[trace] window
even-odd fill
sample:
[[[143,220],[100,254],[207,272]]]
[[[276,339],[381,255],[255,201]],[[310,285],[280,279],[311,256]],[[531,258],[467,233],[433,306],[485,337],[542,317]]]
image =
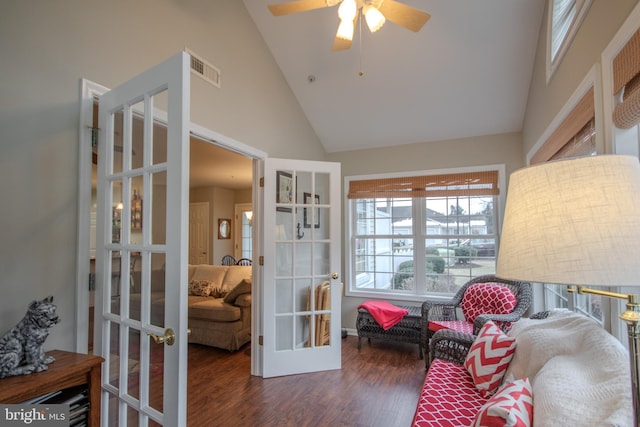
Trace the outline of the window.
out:
[[[548,4],[547,12],[548,16],[547,23],[547,81],[549,81],[557,68],[587,13],[592,0],[551,0]]]
[[[637,4],[602,53],[602,74],[603,124],[605,145],[615,154],[625,154],[640,157],[640,119],[637,114],[627,114],[639,110],[637,85],[640,73],[640,62],[637,53],[640,49],[640,4]],[[609,329],[613,335],[617,336],[624,346],[629,346],[628,330],[625,324],[618,318],[619,314],[624,312],[626,301],[622,299],[606,298],[602,301],[610,306],[608,314],[605,307],[605,326],[608,319],[610,324]],[[634,288],[623,288],[614,291],[625,293],[638,293]]]
[[[529,157],[530,164],[534,164],[561,159],[596,155],[598,150],[596,146],[595,109],[595,87],[596,73],[593,68],[579,86],[536,146],[535,152]],[[557,308],[564,308],[579,312],[595,319],[602,325],[606,320],[602,310],[607,310],[608,302],[600,296],[572,293],[568,293],[565,285],[543,284],[540,299],[543,303],[543,307],[534,308],[534,310],[549,310]]]
[[[592,318],[602,325],[604,324],[605,318],[603,314],[603,310],[608,310],[607,301],[604,297],[597,295],[569,293],[566,285],[543,284],[545,310],[550,310],[558,308],[563,308],[571,310]],[[601,288],[593,286],[592,289],[610,290],[606,288]]]
[[[349,294],[370,297],[381,296],[399,299],[423,299],[427,296],[449,297],[472,277],[495,273],[495,262],[498,246],[498,179],[504,175],[502,166],[491,170],[424,172],[420,174],[347,177],[348,199],[346,204],[349,218],[347,245]]]

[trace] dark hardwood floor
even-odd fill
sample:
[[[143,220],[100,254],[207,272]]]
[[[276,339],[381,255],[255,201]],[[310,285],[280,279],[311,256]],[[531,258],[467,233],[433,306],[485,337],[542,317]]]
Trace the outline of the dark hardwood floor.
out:
[[[235,353],[195,344],[189,345],[188,414],[189,427],[214,426],[331,426],[356,426],[405,427],[410,426],[425,373],[423,361],[418,358],[417,346],[375,340],[369,345],[364,339],[361,351],[357,351],[357,337],[350,336],[342,340],[342,370],[337,370],[267,379],[250,375],[250,351],[248,345]]]
[[[424,361],[419,359],[417,346],[373,340],[370,344],[364,339],[361,351],[357,350],[357,337],[349,336],[342,340],[342,370],[337,370],[267,379],[250,375],[250,348],[248,344],[234,354],[220,349],[190,343],[188,353],[188,427],[242,426],[261,427],[309,426],[336,427],[340,426],[359,427],[405,427],[410,426],[425,375]]]

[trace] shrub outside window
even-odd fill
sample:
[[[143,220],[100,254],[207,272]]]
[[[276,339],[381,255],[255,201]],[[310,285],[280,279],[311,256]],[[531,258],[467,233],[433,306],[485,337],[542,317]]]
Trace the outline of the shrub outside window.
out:
[[[347,264],[348,295],[415,300],[424,300],[426,296],[448,298],[472,277],[495,273],[495,263],[498,247],[498,211],[499,201],[498,178],[505,172],[494,170],[442,173],[421,172],[425,175],[418,175],[414,172],[407,176],[348,177],[346,182],[348,195],[347,208],[348,222]]]

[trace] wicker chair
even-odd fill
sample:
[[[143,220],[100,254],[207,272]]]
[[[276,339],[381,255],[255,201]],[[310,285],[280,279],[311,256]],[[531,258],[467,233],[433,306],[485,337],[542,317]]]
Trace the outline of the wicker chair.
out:
[[[430,352],[430,341],[435,332],[429,328],[429,323],[433,321],[447,322],[456,321],[449,326],[443,326],[441,322],[439,328],[450,329],[455,329],[459,332],[476,335],[481,327],[490,319],[501,325],[507,325],[520,319],[531,304],[532,295],[531,284],[527,282],[514,281],[499,278],[494,275],[483,275],[472,279],[463,285],[450,301],[443,303],[439,303],[428,301],[423,302],[421,319],[422,323],[421,331],[423,347],[427,352],[425,359],[427,369],[433,356]],[[508,288],[515,294],[516,304],[512,311],[507,314],[485,313],[478,315],[472,323],[459,319],[458,315],[461,311],[463,298],[470,286],[477,283],[487,283],[496,284]]]
[[[476,336],[455,331],[443,329],[436,332],[432,336],[428,350],[432,360],[436,359],[440,359],[460,365],[464,364],[467,355],[476,337]],[[529,319],[546,319],[549,315],[549,311],[542,311],[530,316]]]

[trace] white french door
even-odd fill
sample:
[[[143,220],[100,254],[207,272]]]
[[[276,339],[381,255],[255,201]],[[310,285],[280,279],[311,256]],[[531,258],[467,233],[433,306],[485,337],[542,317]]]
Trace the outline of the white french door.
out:
[[[105,358],[102,374],[102,426],[186,426],[187,312],[188,218],[189,118],[189,55],[182,52],[101,96],[99,110],[100,133],[98,163],[98,201],[96,274],[97,284],[95,352]],[[164,126],[154,126],[161,121]]]
[[[340,165],[335,163],[266,158],[264,163],[263,234],[264,238],[263,315],[263,377],[270,377],[341,368],[341,341],[340,336],[342,287],[339,275],[341,268],[340,219]]]

